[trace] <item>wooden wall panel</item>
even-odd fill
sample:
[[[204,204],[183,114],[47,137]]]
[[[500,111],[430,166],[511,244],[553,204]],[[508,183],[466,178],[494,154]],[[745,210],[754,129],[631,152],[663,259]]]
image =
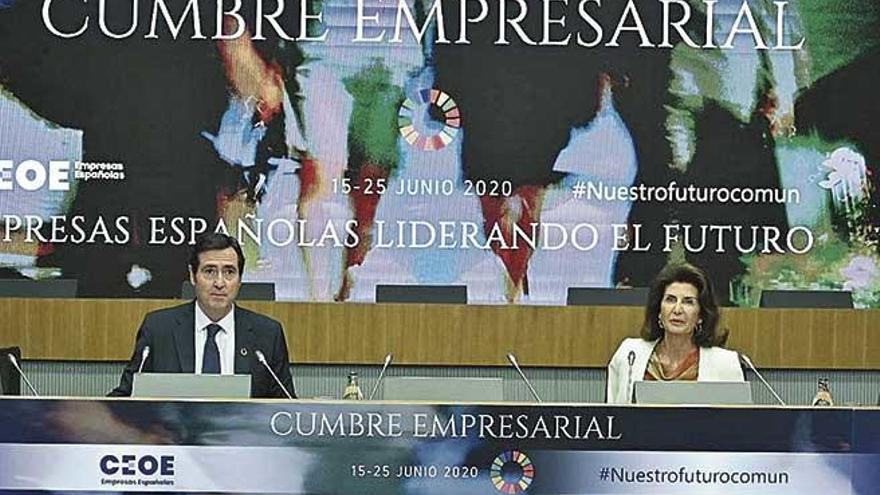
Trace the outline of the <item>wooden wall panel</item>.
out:
[[[864,352],[859,363],[867,363],[869,368],[880,368],[880,311],[871,311],[863,314],[864,325],[866,342],[864,346]]]
[[[284,324],[294,361],[301,363],[380,363],[387,352],[394,352],[396,364],[506,366],[506,352],[514,352],[523,364],[533,366],[589,367],[604,366],[621,339],[637,335],[642,317],[642,308],[602,307],[569,307],[298,303],[247,302],[242,305],[276,318]],[[758,366],[772,368],[880,369],[880,310],[785,309],[752,309],[726,308],[721,323],[732,330],[728,346],[748,353]],[[124,360],[129,357],[137,327],[147,311],[180,303],[160,300],[34,299],[0,299],[0,346],[20,345],[26,359],[69,360]]]

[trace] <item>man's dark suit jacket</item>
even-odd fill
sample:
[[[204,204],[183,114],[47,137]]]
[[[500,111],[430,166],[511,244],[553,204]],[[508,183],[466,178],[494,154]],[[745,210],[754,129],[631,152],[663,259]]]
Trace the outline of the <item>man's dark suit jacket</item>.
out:
[[[195,363],[195,301],[179,306],[158,310],[147,314],[137,334],[133,355],[122,375],[119,386],[110,392],[109,396],[131,396],[133,375],[139,368],[143,350],[147,345],[151,349],[143,368],[143,372],[168,373],[194,373]],[[282,326],[275,320],[240,307],[235,307],[235,351],[234,374],[248,374],[252,375],[251,396],[255,398],[285,398],[286,396],[266,369],[257,359],[255,351],[260,350],[279,379],[295,398],[295,393],[290,372],[290,361]]]

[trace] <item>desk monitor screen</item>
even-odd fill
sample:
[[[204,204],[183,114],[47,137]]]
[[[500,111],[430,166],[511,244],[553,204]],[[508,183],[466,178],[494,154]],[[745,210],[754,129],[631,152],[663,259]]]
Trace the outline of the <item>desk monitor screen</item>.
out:
[[[640,381],[635,383],[635,400],[636,404],[711,405],[745,405],[752,404],[751,385],[747,382],[702,382],[680,381],[667,382],[653,381]]]
[[[854,308],[852,294],[850,291],[822,291],[800,290],[762,290],[760,300],[760,307],[765,308]]]
[[[275,284],[270,282],[245,282],[241,284],[237,298],[237,300],[258,301],[275,301],[276,297],[275,292]],[[188,281],[184,281],[181,286],[181,299],[195,299],[194,286]]]
[[[376,286],[375,299],[377,303],[409,303],[432,304],[468,304],[467,286],[463,285],[388,285],[380,284]]]
[[[567,297],[567,305],[572,306],[586,305],[597,306],[644,306],[648,299],[649,289],[644,287],[626,288],[569,287]]]
[[[382,396],[384,400],[418,400],[475,402],[498,401],[503,401],[503,380],[499,378],[465,378],[403,377],[388,377],[384,382]]]
[[[50,279],[42,280],[20,279],[0,279],[0,297],[57,298],[76,298],[78,281],[74,279]]]
[[[251,389],[251,375],[228,375],[206,374],[200,375],[184,373],[136,373],[134,376],[132,392],[132,397],[169,398],[249,398]]]

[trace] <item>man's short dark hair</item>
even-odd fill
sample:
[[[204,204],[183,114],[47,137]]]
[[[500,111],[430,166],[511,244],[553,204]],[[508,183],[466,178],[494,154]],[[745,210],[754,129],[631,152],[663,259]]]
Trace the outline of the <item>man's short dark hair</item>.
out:
[[[190,255],[189,264],[191,270],[194,274],[198,271],[199,265],[199,254],[206,251],[221,250],[229,248],[233,248],[237,255],[239,274],[242,275],[244,271],[245,259],[242,248],[239,243],[234,237],[219,233],[207,233],[199,236],[196,240]]]

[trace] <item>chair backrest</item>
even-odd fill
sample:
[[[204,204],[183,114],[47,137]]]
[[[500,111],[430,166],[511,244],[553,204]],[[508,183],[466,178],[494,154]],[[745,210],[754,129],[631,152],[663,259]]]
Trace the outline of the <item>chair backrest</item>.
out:
[[[466,285],[380,285],[376,286],[375,298],[377,303],[423,303],[446,304],[467,304],[468,296]]]
[[[20,363],[21,357],[21,350],[17,347],[9,347],[7,348],[0,348],[0,395],[20,395],[21,380],[18,372],[13,366],[8,357],[11,353]]]
[[[572,306],[586,305],[605,306],[644,306],[647,302],[649,289],[641,287],[631,288],[610,288],[588,287],[570,287],[568,290],[567,305]]]
[[[237,298],[238,300],[261,301],[275,301],[275,284],[271,282],[246,282],[241,285]],[[183,281],[181,288],[181,294],[180,298],[189,300],[195,298],[193,285],[188,281]]]

